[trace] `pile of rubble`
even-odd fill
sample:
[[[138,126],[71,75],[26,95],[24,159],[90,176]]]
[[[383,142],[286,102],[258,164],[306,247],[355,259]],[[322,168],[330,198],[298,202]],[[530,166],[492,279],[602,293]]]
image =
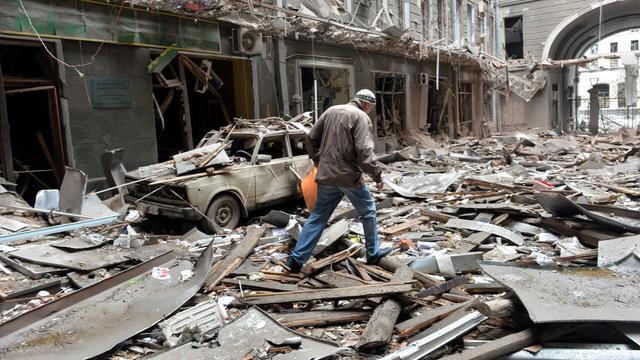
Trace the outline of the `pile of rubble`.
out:
[[[635,131],[625,130],[607,137],[561,136],[553,133],[498,135],[485,139],[470,138],[437,142],[421,134],[407,133],[408,148],[379,158],[386,164],[385,190],[373,193],[378,203],[378,225],[382,243],[395,249],[375,267],[363,262],[363,228],[346,199],[337,209],[310,260],[299,273],[291,273],[284,265],[308,213],[304,208],[290,214],[275,210],[246,226],[210,236],[194,229],[183,235],[156,234],[141,213],[83,197],[80,209],[67,206],[58,211],[38,212],[12,192],[0,193],[1,306],[0,357],[8,359],[46,357],[50,359],[104,357],[124,360],[149,356],[162,359],[294,359],[349,358],[416,359],[429,358],[468,359],[640,358],[638,331],[640,270],[640,197],[638,144],[640,140]],[[59,205],[70,199],[61,188]],[[93,215],[72,216],[85,213],[91,208]]]

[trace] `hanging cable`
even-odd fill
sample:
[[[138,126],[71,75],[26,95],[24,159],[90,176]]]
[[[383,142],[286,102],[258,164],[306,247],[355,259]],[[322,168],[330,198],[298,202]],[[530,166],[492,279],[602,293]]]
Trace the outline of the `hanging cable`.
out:
[[[598,44],[601,40],[602,34],[602,22],[603,10],[602,3],[600,3],[599,10],[599,18],[598,37]]]
[[[104,43],[104,41],[100,43],[95,53],[91,57],[91,61],[87,63],[83,63],[74,65],[69,64],[55,56],[50,50],[35,27],[24,5],[22,0],[18,0],[21,8],[32,30],[44,48],[48,55],[62,65],[75,70],[80,77],[84,77],[84,73],[81,72],[78,68],[84,67],[93,64]],[[119,9],[117,16],[112,25],[112,29],[116,24],[120,16],[124,3],[122,3]]]
[[[18,0],[31,28],[34,32],[48,54],[59,63],[65,66],[74,69],[81,78],[85,75],[77,68],[83,65],[71,65],[58,58],[51,52],[34,26],[31,19],[24,6],[22,0]]]

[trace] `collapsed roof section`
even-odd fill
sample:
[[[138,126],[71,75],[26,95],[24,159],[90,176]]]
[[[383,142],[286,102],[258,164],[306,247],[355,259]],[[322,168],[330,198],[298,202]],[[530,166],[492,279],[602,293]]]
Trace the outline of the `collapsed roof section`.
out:
[[[453,41],[446,35],[435,41],[424,36],[409,26],[405,31],[390,23],[389,6],[386,0],[377,0],[378,15],[371,20],[371,24],[366,24],[356,19],[356,15],[347,12],[342,4],[329,0],[304,0],[289,3],[286,8],[265,2],[250,2],[234,0],[196,1],[170,1],[134,0],[132,1],[114,1],[138,7],[177,14],[194,18],[224,21],[246,28],[260,31],[264,34],[302,39],[314,39],[319,42],[358,48],[362,50],[395,55],[401,55],[418,60],[435,60],[437,52],[442,52],[439,62],[470,66],[480,64],[482,68],[490,63],[483,64],[487,54],[471,46],[460,46],[461,41]],[[487,76],[487,81],[493,77]]]

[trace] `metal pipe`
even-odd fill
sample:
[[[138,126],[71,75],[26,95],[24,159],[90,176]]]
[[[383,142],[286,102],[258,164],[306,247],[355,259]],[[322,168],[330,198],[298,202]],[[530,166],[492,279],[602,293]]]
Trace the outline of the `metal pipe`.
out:
[[[0,236],[0,244],[1,244],[13,241],[28,239],[39,236],[50,235],[79,229],[88,227],[92,227],[109,224],[116,220],[119,215],[114,215],[110,216],[104,217],[89,220],[85,220],[72,223],[58,225],[10,234]]]
[[[82,218],[89,219],[95,219],[97,218],[83,215],[57,211],[53,210],[33,208],[22,207],[13,205],[2,205],[5,207],[11,208],[13,209],[34,212],[36,213],[49,214],[65,216]]]

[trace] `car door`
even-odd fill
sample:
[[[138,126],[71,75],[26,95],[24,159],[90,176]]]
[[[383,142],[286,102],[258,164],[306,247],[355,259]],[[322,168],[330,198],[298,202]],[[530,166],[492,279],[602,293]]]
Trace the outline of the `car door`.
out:
[[[309,157],[306,148],[305,144],[306,138],[306,134],[301,133],[288,134],[289,139],[290,151],[291,151],[294,169],[299,176],[303,178],[307,176],[311,169],[313,162]],[[297,186],[295,191],[298,191]]]
[[[285,133],[270,135],[265,135],[262,139],[254,156],[255,160],[254,170],[256,185],[256,204],[263,204],[280,201],[291,197],[295,195],[296,178],[288,168],[289,166],[293,166],[293,161],[290,155]],[[271,161],[259,161],[260,155],[271,155]]]

